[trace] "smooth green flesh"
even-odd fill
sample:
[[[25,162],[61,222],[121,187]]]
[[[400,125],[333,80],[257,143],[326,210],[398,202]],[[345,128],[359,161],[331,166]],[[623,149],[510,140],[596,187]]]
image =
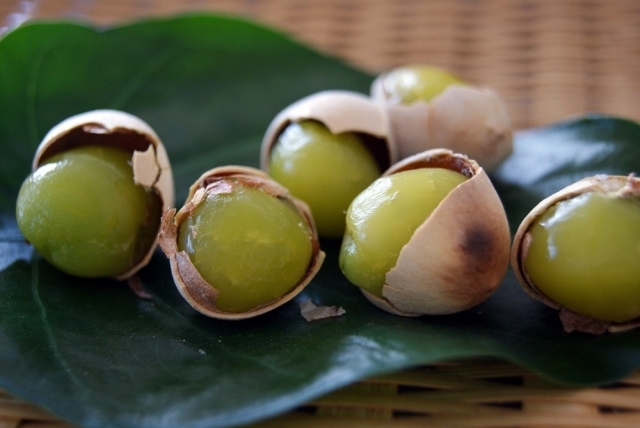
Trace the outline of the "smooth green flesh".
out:
[[[303,121],[299,123],[291,123],[280,136],[271,153],[269,172],[272,178],[288,188],[293,195],[306,202],[311,208],[318,231],[321,236],[339,238],[344,233],[345,213],[351,201],[380,175],[376,161],[355,133],[332,134],[324,125],[314,121]]]
[[[398,173],[378,179],[354,200],[347,212],[346,229],[341,248],[339,261],[341,269],[350,282],[376,295],[381,295],[387,272],[395,266],[401,249],[408,242],[415,231],[431,214],[445,197],[456,187],[468,178],[454,171],[437,168],[423,168]]]
[[[84,146],[55,155],[48,159],[24,181],[17,200],[16,211],[18,225],[24,236],[45,259],[60,269],[72,275],[86,277],[116,276],[128,270],[144,256],[154,241],[159,227],[161,212],[161,204],[157,195],[134,183],[130,152],[108,147]]]
[[[552,300],[572,311],[606,321],[623,322],[640,316],[640,202],[636,199],[621,199],[590,192],[556,204],[535,222],[529,231],[532,238],[524,262],[527,273],[537,288]]]
[[[396,104],[411,104],[417,101],[421,101],[428,102],[443,91],[447,87],[452,84],[464,84],[464,81],[441,69],[433,67],[405,67],[396,69],[390,72],[384,77],[383,86],[389,101]]]
[[[289,204],[258,189],[237,185],[231,193],[208,194],[205,200],[196,207],[192,214],[180,227],[178,245],[179,251],[186,251],[201,276],[219,292],[216,301],[217,308],[229,312],[244,312],[279,298],[295,287],[305,275],[312,256],[312,238],[308,226],[301,215]]]

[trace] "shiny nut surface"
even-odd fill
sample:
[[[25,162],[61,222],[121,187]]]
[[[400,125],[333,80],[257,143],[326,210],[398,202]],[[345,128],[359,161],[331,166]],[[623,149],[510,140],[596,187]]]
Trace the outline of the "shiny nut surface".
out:
[[[381,85],[380,90],[384,91],[384,97],[389,103],[401,105],[408,105],[419,101],[428,102],[441,93],[451,85],[463,85],[467,84],[463,80],[444,69],[432,66],[416,65],[400,67],[383,74],[380,78]]]
[[[50,228],[45,238],[32,237],[39,251],[56,266],[72,274],[82,276],[111,276],[117,279],[127,279],[148,263],[155,248],[161,212],[173,205],[173,178],[167,154],[158,136],[144,121],[128,113],[112,110],[96,110],[70,117],[52,128],[46,135],[37,149],[33,163],[33,172],[25,182],[29,189],[24,188],[18,201],[17,214],[19,221],[28,221],[23,215],[39,218],[38,226],[29,220],[30,224],[23,227]],[[38,216],[26,204],[33,197],[41,198],[43,213]],[[122,246],[122,255],[108,249]],[[68,236],[64,233],[56,238],[64,228],[70,228]]]
[[[345,219],[344,213],[355,196],[377,178],[381,173],[376,161],[358,133],[348,132],[333,135],[322,123],[311,120],[290,123],[279,137],[271,152],[268,172],[271,177],[284,186],[294,195],[304,200],[312,210],[320,236],[339,238],[344,232]]]
[[[311,207],[320,236],[335,238],[341,237],[344,229],[344,213],[352,199],[396,160],[395,144],[387,138],[387,126],[386,119],[378,105],[363,95],[346,91],[323,91],[304,98],[287,107],[273,119],[262,140],[261,157],[261,168],[277,181],[289,189],[294,196],[303,200]]]
[[[385,310],[399,315],[412,316],[455,313],[472,307],[489,297],[499,285],[507,269],[510,241],[509,229],[504,208],[485,172],[472,160],[448,150],[439,149],[420,153],[395,164],[383,176],[421,168],[445,168],[469,177],[449,193],[426,220],[415,231],[408,242],[402,247],[396,263],[386,274],[381,296],[362,290],[366,297],[373,303]],[[403,222],[401,214],[396,218],[390,218],[389,222]]]
[[[307,205],[291,197],[287,190],[272,180],[261,171],[252,168],[236,166],[227,166],[213,169],[204,173],[191,187],[186,203],[179,211],[170,210],[165,213],[160,237],[160,245],[170,261],[172,273],[178,290],[192,307],[203,314],[214,318],[234,320],[253,317],[275,309],[293,298],[305,288],[320,268],[324,259],[324,253],[320,250],[317,233]],[[263,290],[256,289],[255,295],[261,294],[260,300],[255,302],[250,287],[272,287],[264,282],[262,276],[276,275],[274,280],[277,284],[283,280],[276,267],[282,263],[280,247],[289,246],[288,236],[283,236],[280,229],[264,230],[272,221],[281,222],[280,218],[264,218],[270,211],[258,212],[249,206],[254,213],[248,218],[243,212],[236,211],[239,219],[252,218],[251,224],[237,224],[232,210],[242,210],[242,206],[235,203],[234,198],[239,195],[238,189],[256,190],[277,204],[283,204],[285,210],[292,210],[300,226],[305,228],[310,255],[300,276],[277,295],[265,300]],[[204,222],[198,222],[196,217],[209,214],[198,211],[212,199],[218,198],[222,204],[228,203],[222,216],[215,217],[214,222],[221,221],[220,228],[230,227],[235,229],[213,236],[211,230]],[[207,246],[216,246],[228,255],[211,251],[211,259],[198,260],[194,253]],[[193,237],[204,241],[187,248],[193,244],[185,242]],[[229,282],[228,276],[238,277],[241,281],[235,285]],[[212,275],[209,268],[223,270],[222,275]],[[243,271],[237,271],[238,259],[244,267]],[[256,221],[255,216],[263,217],[261,221]],[[193,236],[185,238],[185,233]]]
[[[583,179],[544,199],[525,217],[515,234],[511,257],[511,263],[518,279],[526,292],[533,297],[558,310],[565,331],[580,331],[598,334],[607,331],[620,331],[639,325],[640,309],[636,303],[640,298],[640,266],[637,261],[640,256],[640,181],[634,177],[600,175]]]

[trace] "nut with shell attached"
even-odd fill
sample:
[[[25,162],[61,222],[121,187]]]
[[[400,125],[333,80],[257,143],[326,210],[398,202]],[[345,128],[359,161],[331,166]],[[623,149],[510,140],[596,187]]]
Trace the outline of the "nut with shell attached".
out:
[[[513,134],[509,117],[505,104],[494,91],[465,84],[454,77],[442,78],[443,72],[435,73],[437,82],[441,87],[441,91],[435,95],[432,87],[429,99],[411,99],[410,103],[401,102],[399,97],[391,92],[397,85],[391,85],[388,81],[409,74],[412,78],[407,80],[404,90],[409,91],[411,83],[417,87],[416,92],[427,84],[421,81],[425,74],[431,77],[434,73],[424,73],[431,68],[421,66],[415,66],[396,69],[378,76],[371,85],[371,97],[381,104],[389,118],[390,136],[395,141],[400,159],[432,148],[446,148],[458,153],[462,153],[473,159],[489,173],[496,169],[502,161],[510,155],[513,149]]]
[[[633,177],[602,175],[583,179],[545,198],[523,219],[514,237],[511,256],[511,263],[517,278],[525,291],[532,297],[559,311],[559,316],[566,332],[577,331],[595,334],[625,330],[640,326],[640,179]]]
[[[16,204],[16,215],[19,226],[25,237],[43,257],[60,269],[72,275],[84,277],[113,277],[120,280],[129,278],[148,263],[156,246],[162,212],[173,205],[174,195],[172,171],[164,146],[152,128],[138,117],[117,110],[95,110],[73,116],[59,123],[47,133],[37,149],[32,166],[33,171],[22,185]]]
[[[319,92],[308,96],[288,106],[273,119],[264,136],[261,149],[261,168],[275,180],[289,189],[292,195],[305,201],[311,208],[320,236],[339,239],[344,231],[344,213],[352,199],[375,179],[397,159],[395,146],[388,136],[386,118],[378,105],[364,95],[352,92],[335,90]]]
[[[194,309],[209,317],[230,320],[250,318],[271,311],[292,299],[308,285],[323,263],[324,254],[321,250],[312,216],[306,204],[292,197],[288,190],[269,178],[264,172],[250,167],[226,166],[206,171],[191,187],[185,205],[178,211],[172,209],[164,213],[159,241],[161,247],[169,259],[174,281],[180,293]]]
[[[340,266],[347,279],[359,286],[366,297],[377,306],[394,314],[408,316],[451,314],[471,308],[489,297],[499,285],[508,267],[510,243],[509,227],[503,206],[485,171],[465,156],[443,149],[433,149],[405,159],[395,164],[353,201],[347,214],[347,226],[340,253]]]

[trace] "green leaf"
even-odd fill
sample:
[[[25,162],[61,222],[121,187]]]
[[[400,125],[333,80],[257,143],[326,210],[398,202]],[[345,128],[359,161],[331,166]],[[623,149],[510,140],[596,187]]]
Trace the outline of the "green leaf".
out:
[[[148,20],[103,31],[68,23],[28,24],[0,39],[0,228],[0,386],[81,425],[96,427],[216,427],[250,422],[283,412],[322,394],[371,375],[450,358],[490,356],[511,360],[558,381],[582,385],[614,382],[640,365],[640,331],[595,336],[563,332],[556,312],[524,294],[510,271],[496,294],[477,307],[459,314],[408,319],[387,314],[370,305],[355,287],[349,284],[338,269],[338,241],[322,241],[328,257],[321,271],[298,300],[310,298],[318,305],[340,305],[347,314],[309,323],[302,318],[295,301],[256,319],[232,322],[209,319],[195,312],[176,292],[165,256],[158,252],[139,276],[152,297],[149,301],[135,296],[126,285],[112,281],[71,278],[50,266],[25,243],[15,223],[15,199],[38,142],[51,127],[70,115],[95,108],[116,108],[138,115],[155,129],[167,147],[173,166],[179,203],[185,199],[188,186],[206,169],[226,164],[258,165],[259,144],[269,122],[281,109],[303,96],[325,89],[347,89],[366,93],[373,77],[294,42],[279,33],[240,20],[206,15],[194,15],[168,19]],[[640,155],[640,125],[620,119],[595,116],[517,133],[515,152],[492,177],[506,208],[513,231],[538,200],[581,177],[601,173],[627,174],[638,170]]]

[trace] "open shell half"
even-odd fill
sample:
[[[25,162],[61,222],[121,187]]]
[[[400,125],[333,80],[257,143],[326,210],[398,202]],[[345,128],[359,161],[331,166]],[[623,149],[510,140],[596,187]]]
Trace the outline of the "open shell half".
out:
[[[381,297],[362,290],[366,297],[377,306],[394,314],[408,316],[451,314],[471,308],[488,298],[498,287],[508,268],[510,243],[509,227],[503,206],[485,171],[474,161],[463,155],[444,149],[433,149],[407,158],[394,165],[382,175],[391,175],[402,171],[420,168],[446,168],[460,173],[470,178],[450,192],[421,226],[415,231],[410,240],[401,250],[396,264],[387,274]]]
[[[503,102],[497,94],[491,90],[464,85],[451,85],[429,102],[416,102],[409,105],[401,105],[390,102],[383,83],[386,74],[381,74],[372,82],[371,93],[372,98],[381,104],[389,118],[390,136],[395,141],[400,159],[434,148],[445,148],[457,153],[462,153],[473,159],[488,172],[495,170],[499,164],[511,154],[513,149],[513,135],[509,115]]]
[[[291,196],[288,190],[269,178],[264,172],[253,168],[240,166],[225,166],[212,169],[206,172],[191,186],[185,205],[178,211],[172,209],[164,213],[159,241],[162,249],[169,259],[174,281],[180,293],[191,306],[200,313],[213,318],[232,320],[251,318],[268,312],[291,300],[307,286],[319,270],[326,256],[320,248],[317,232],[309,209],[305,203]],[[178,238],[180,227],[196,206],[204,200],[208,191],[220,191],[220,182],[232,177],[244,185],[259,188],[274,197],[291,201],[306,222],[312,237],[312,256],[305,274],[297,285],[278,299],[245,312],[237,313],[223,311],[216,306],[217,291],[214,284],[209,284],[204,280],[191,261],[187,253],[178,249]]]

